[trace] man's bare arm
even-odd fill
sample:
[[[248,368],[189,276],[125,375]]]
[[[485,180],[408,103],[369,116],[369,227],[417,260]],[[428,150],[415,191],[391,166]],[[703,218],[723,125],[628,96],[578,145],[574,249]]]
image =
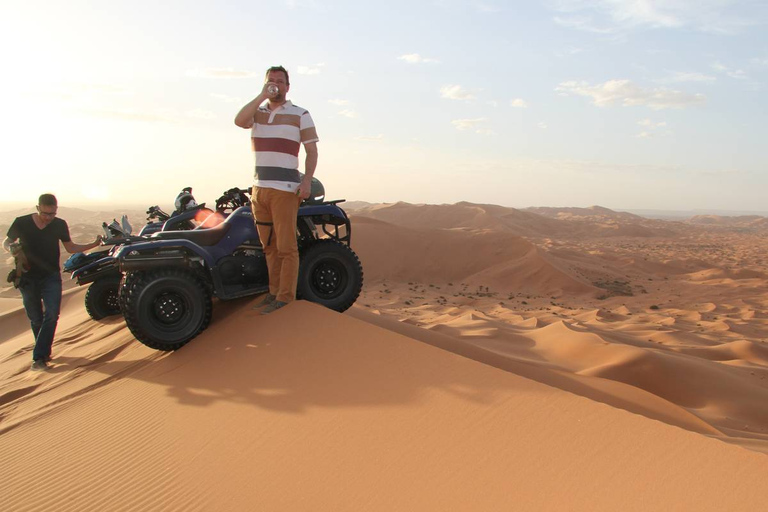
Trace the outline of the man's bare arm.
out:
[[[318,160],[318,153],[317,142],[304,144],[304,148],[306,153],[305,164],[305,173],[297,191],[300,198],[305,199],[309,197],[311,193],[311,181],[317,166]]]
[[[270,97],[266,91],[268,84],[265,83],[263,88],[260,94],[240,110],[236,116],[234,121],[237,126],[247,129],[253,127],[255,116],[261,104]]]
[[[87,244],[77,244],[71,241],[65,242],[61,242],[65,248],[69,253],[73,254],[86,251],[96,247],[100,244],[103,238],[100,234],[93,243]]]

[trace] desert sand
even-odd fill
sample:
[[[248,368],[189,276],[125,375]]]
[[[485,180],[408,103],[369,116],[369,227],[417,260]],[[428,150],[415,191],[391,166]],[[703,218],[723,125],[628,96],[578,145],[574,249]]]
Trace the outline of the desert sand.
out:
[[[515,209],[489,205],[415,205],[399,203],[354,208],[352,243],[365,268],[365,287],[355,306],[343,315],[301,300],[267,317],[249,309],[255,298],[215,303],[211,326],[180,351],[162,354],[137,343],[119,316],[93,322],[83,308],[84,289],[70,286],[65,293],[51,372],[28,372],[32,340],[25,314],[13,289],[3,290],[0,309],[0,490],[4,510],[761,510],[768,500],[768,270],[766,217],[702,217],[681,221],[652,220],[599,207]],[[88,221],[80,233],[90,237]]]

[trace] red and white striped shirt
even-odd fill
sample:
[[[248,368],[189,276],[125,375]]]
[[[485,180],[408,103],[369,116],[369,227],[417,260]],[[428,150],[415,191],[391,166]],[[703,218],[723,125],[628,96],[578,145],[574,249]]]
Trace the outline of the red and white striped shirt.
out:
[[[268,102],[259,108],[255,116],[252,131],[252,145],[255,156],[255,183],[256,187],[271,188],[295,193],[300,182],[298,154],[301,145],[319,141],[312,118],[307,110],[287,101],[274,111],[267,109]]]

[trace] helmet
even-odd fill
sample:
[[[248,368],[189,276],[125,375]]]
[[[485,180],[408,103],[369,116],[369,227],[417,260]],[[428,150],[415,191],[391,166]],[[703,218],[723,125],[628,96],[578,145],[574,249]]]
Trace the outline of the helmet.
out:
[[[221,212],[228,209],[233,211],[239,207],[249,205],[250,201],[249,197],[245,194],[249,191],[247,189],[231,188],[223,193],[221,197],[216,202],[216,211]]]
[[[195,208],[197,204],[192,193],[192,187],[185,187],[177,196],[175,200],[175,204],[176,212],[181,212],[190,209]]]
[[[323,184],[316,178],[313,177],[311,181],[311,188],[310,195],[304,202],[304,204],[321,204],[325,197],[325,193]]]

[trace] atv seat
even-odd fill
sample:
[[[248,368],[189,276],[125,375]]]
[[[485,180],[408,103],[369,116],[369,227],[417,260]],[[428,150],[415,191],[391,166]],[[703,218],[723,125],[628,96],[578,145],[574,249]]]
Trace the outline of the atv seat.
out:
[[[200,246],[212,246],[218,244],[224,237],[230,229],[231,224],[226,222],[211,228],[189,230],[173,231],[162,231],[152,234],[150,238],[157,240],[174,240],[183,239],[188,240]]]

